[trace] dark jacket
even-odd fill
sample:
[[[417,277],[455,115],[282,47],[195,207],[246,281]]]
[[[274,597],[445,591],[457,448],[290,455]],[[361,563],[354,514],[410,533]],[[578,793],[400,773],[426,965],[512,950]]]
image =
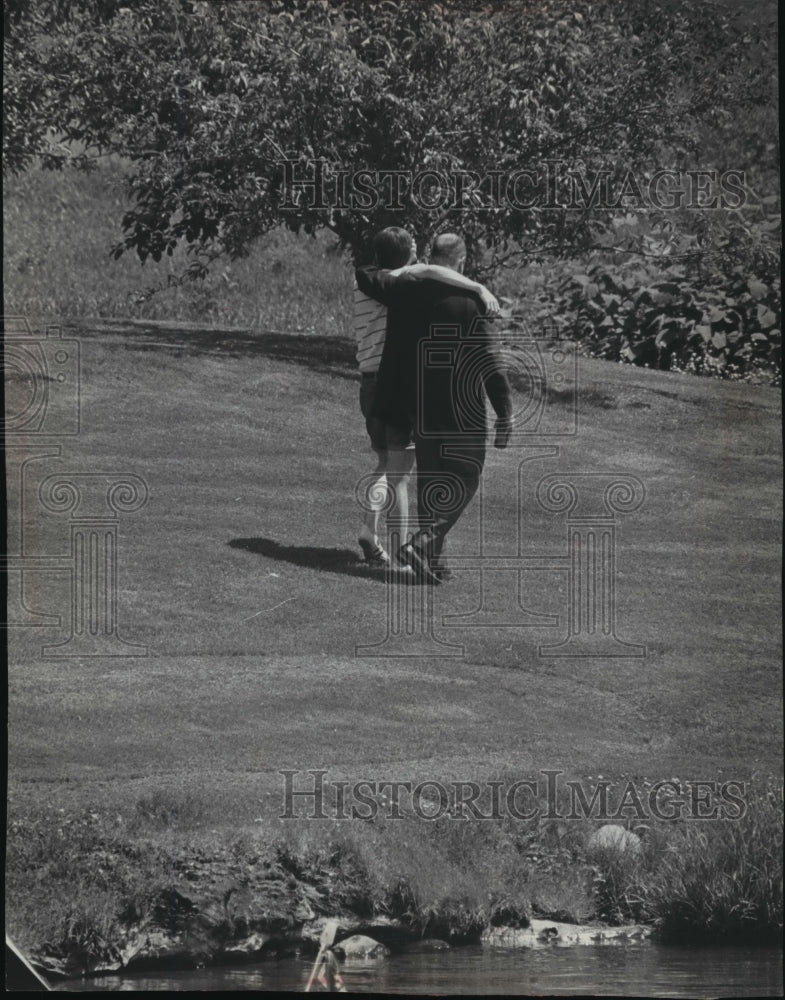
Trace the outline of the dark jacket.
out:
[[[407,273],[396,276],[375,268],[361,268],[355,272],[359,289],[388,306],[387,333],[377,380],[375,414],[387,423],[413,427],[421,434],[441,436],[485,436],[486,430],[486,393],[498,417],[510,417],[512,409],[509,385],[487,322],[482,320],[482,307],[478,297],[437,280]]]

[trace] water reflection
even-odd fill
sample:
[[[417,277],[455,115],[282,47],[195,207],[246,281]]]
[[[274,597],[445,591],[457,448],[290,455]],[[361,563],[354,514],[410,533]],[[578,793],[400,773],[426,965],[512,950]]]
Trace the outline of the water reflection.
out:
[[[385,961],[345,965],[341,972],[349,992],[428,994],[589,995],[690,998],[783,996],[782,953],[777,949],[723,948],[683,948],[650,944],[512,951],[468,948],[444,952],[397,955]],[[169,991],[303,991],[312,960],[292,958],[231,969],[223,968],[82,980],[57,985],[60,991],[164,990]]]

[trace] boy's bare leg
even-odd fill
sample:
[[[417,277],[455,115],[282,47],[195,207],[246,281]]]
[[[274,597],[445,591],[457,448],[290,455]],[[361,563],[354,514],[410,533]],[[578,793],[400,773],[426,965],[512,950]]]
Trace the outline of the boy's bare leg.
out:
[[[387,482],[392,493],[392,504],[387,516],[387,551],[394,557],[401,545],[408,541],[408,523],[409,501],[408,485],[415,460],[414,449],[389,450],[386,454],[386,472]]]
[[[373,478],[366,493],[368,504],[363,514],[363,519],[358,539],[366,559],[371,562],[376,558],[384,558],[386,553],[378,536],[380,514],[388,505],[388,486],[386,474],[388,459],[388,452],[377,452],[377,465],[372,474]],[[381,554],[377,553],[381,549]]]

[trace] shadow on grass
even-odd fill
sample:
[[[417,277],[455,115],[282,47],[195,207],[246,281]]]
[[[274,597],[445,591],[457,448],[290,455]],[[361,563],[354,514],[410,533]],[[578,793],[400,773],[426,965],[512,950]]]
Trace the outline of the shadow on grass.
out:
[[[246,329],[215,329],[188,323],[102,319],[68,321],[68,327],[77,329],[81,335],[114,335],[120,338],[122,345],[135,350],[169,350],[173,355],[205,356],[236,358],[263,356],[306,366],[317,371],[349,379],[357,379],[356,346],[352,341],[334,336],[304,335],[275,331],[257,333]]]
[[[313,569],[369,579],[381,583],[385,582],[384,570],[370,567],[362,562],[358,553],[350,549],[329,548],[314,546],[302,546],[284,545],[271,539],[259,537],[255,538],[239,538],[229,541],[229,546],[240,549],[269,558]]]

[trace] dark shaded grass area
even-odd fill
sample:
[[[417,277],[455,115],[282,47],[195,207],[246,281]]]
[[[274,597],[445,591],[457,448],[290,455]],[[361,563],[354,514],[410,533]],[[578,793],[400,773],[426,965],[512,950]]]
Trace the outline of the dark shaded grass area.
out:
[[[91,320],[80,321],[66,320],[66,329],[75,331],[80,337],[90,338],[132,332],[131,339],[120,338],[117,344],[133,351],[165,351],[175,357],[186,355],[192,357],[205,356],[252,359],[260,356],[304,366],[316,372],[351,379],[357,379],[356,348],[348,339],[331,336],[305,335],[280,332],[254,332],[250,330],[202,328],[194,325],[161,321],[138,321],[131,323],[123,321]]]

